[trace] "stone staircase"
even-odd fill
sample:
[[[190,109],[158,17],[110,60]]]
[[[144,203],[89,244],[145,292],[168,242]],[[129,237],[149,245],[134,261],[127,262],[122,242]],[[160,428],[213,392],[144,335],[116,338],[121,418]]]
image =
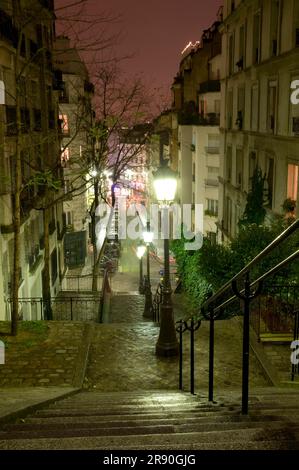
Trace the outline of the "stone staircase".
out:
[[[298,421],[299,413],[298,392],[277,389],[270,387],[251,394],[249,416],[243,416],[240,412],[240,393],[236,392],[217,397],[217,403],[208,403],[205,396],[194,396],[181,392],[158,391],[154,392],[81,392],[53,404],[11,424],[2,425],[0,429],[0,449],[62,449],[143,450],[159,449],[184,450],[261,450],[282,450],[299,449],[299,426]]]

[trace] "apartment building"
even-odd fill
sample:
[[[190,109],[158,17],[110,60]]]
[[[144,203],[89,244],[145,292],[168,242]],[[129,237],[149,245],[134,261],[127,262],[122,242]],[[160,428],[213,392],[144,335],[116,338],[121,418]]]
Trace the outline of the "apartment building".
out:
[[[281,214],[284,201],[289,198],[296,201],[298,214],[299,130],[299,105],[291,104],[292,82],[299,79],[299,2],[295,0],[226,0],[224,3],[223,22],[220,28],[222,35],[222,50],[223,58],[221,74],[221,142],[219,216],[220,240],[225,240],[235,236],[237,232],[237,223],[245,208],[247,194],[251,187],[251,179],[255,168],[260,167],[265,177],[265,206],[267,210],[267,217],[272,217],[276,214]]]
[[[61,277],[64,271],[63,253],[62,212],[62,204],[48,205],[47,218],[44,209],[45,188],[40,180],[31,180],[35,174],[48,174],[49,170],[54,179],[60,179],[58,160],[59,152],[57,125],[58,106],[56,94],[53,88],[53,67],[52,56],[54,31],[54,1],[32,1],[28,10],[24,5],[8,0],[2,0],[0,13],[0,141],[0,320],[9,319],[9,300],[11,293],[13,265],[14,209],[14,183],[16,146],[17,138],[21,149],[22,173],[20,245],[21,249],[21,267],[19,277],[19,298],[42,297],[45,288],[44,277],[44,230],[46,222],[49,229],[50,270],[50,289],[53,296],[58,292]],[[29,303],[20,303],[20,319],[39,319],[38,315]],[[17,136],[17,126],[16,93],[20,96],[21,132]],[[16,74],[17,65],[20,72]]]
[[[195,204],[202,204],[204,211],[204,234],[215,241],[217,228],[216,224],[218,212],[218,188],[220,139],[219,135],[220,113],[220,84],[221,54],[221,38],[218,29],[221,19],[221,9],[216,22],[211,27],[204,31],[200,42],[190,46],[184,51],[179,72],[175,78],[172,88],[174,100],[172,114],[176,113],[176,119],[172,118],[172,137],[171,154],[178,172],[178,198],[180,204],[192,204],[192,230],[201,228],[198,224],[195,228]]]
[[[59,91],[59,119],[61,142],[61,161],[64,177],[64,189],[66,197],[63,202],[64,220],[66,229],[65,242],[65,262],[70,267],[84,265],[88,240],[88,213],[89,207],[87,195],[87,187],[90,176],[88,172],[88,155],[92,153],[91,131],[93,116],[91,100],[94,93],[94,85],[90,82],[87,69],[76,48],[72,47],[70,39],[64,36],[59,36],[55,38],[54,49],[54,59],[56,84]]]

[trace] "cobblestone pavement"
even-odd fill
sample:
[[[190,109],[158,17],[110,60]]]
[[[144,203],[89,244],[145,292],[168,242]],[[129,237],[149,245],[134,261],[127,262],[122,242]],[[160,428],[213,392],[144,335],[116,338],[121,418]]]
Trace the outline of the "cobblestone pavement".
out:
[[[111,305],[109,319],[109,323],[139,323],[147,320],[143,318],[144,305],[144,296],[137,294],[129,294],[125,295],[120,294],[112,296]]]
[[[178,358],[158,358],[155,354],[155,347],[159,333],[159,326],[149,321],[144,322],[143,315],[144,296],[137,295],[139,270],[138,260],[134,253],[134,247],[128,243],[123,246],[120,263],[121,273],[116,274],[112,282],[112,289],[114,293],[111,298],[110,324],[96,325],[90,350],[90,358],[85,382],[85,386],[103,391],[112,391],[121,390],[126,391],[164,389],[178,389]],[[241,387],[241,376],[242,342],[239,326],[232,320],[217,321],[215,329],[215,386],[228,389]],[[208,382],[208,360],[209,326],[207,322],[203,322],[201,327],[196,333],[196,371],[197,383],[200,388],[207,388]],[[184,294],[174,295],[175,318],[189,317],[192,312]],[[256,386],[265,386],[266,382],[256,359],[251,357],[251,385]],[[189,350],[188,333],[184,335],[184,362],[189,364]],[[184,375],[184,383],[187,388],[190,381],[186,365]],[[157,261],[151,260],[152,272],[160,266]]]
[[[89,388],[95,388],[102,391],[122,391],[168,389],[176,389],[178,385],[178,358],[158,358],[155,354],[155,346],[159,332],[159,327],[151,323],[125,325],[120,323],[96,325],[90,351],[90,357],[85,384]],[[238,325],[232,320],[216,321],[215,378],[215,387],[223,389],[241,388],[241,362],[242,352],[241,335]],[[208,322],[204,322],[196,334],[196,380],[198,389],[207,389],[208,383],[208,353],[209,327]],[[267,385],[266,381],[255,357],[251,357],[251,367],[250,382],[251,386],[263,386]],[[184,385],[188,390],[189,380],[188,371],[185,366],[184,379]],[[186,339],[184,348],[185,364],[189,355],[189,346]]]
[[[69,386],[73,384],[82,343],[84,331],[84,323],[80,322],[58,322],[53,321],[46,322],[48,330],[43,341],[39,341],[35,344],[32,340],[19,343],[10,344],[6,349],[5,360],[5,364],[0,367],[0,386],[10,387],[19,386],[25,387],[36,386],[56,386],[60,385]]]

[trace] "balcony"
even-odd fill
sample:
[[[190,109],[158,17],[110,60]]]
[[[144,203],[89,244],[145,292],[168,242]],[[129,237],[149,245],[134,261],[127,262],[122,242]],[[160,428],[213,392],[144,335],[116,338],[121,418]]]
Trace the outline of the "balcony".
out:
[[[214,126],[219,126],[220,124],[220,114],[214,113],[208,113],[204,115],[199,115],[199,120],[198,125]]]
[[[199,92],[200,94],[204,93],[213,92],[220,92],[220,81],[218,80],[208,80],[208,81],[201,83],[199,87]]]
[[[219,181],[215,179],[205,179],[205,186],[208,187],[218,187],[219,185]]]
[[[208,154],[219,155],[220,151],[220,148],[219,147],[211,146],[206,146],[205,148],[205,152]]]

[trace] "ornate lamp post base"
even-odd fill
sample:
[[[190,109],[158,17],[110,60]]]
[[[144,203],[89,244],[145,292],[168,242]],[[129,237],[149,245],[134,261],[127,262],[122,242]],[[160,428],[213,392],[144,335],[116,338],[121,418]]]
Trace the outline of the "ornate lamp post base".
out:
[[[161,320],[159,337],[156,346],[156,355],[163,357],[177,356],[179,352],[179,344],[177,339],[174,320],[173,315],[173,308],[171,298],[171,291],[170,287],[163,290],[163,301],[160,307],[160,316]]]

